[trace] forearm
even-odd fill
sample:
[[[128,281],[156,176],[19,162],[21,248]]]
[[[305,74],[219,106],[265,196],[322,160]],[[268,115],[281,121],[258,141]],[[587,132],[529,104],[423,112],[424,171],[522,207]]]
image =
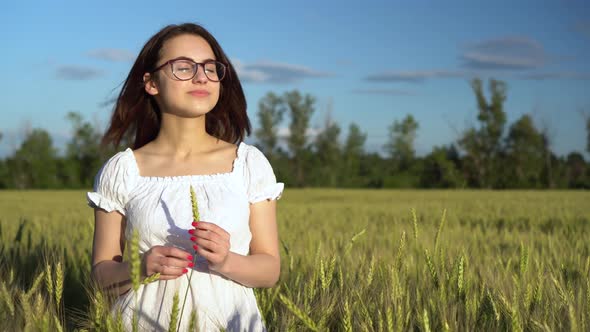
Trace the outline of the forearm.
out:
[[[131,289],[132,284],[130,278],[130,267],[128,262],[119,262],[110,260],[112,261],[104,261],[100,262],[93,267],[91,274],[93,279],[98,283],[99,287],[108,293],[116,295],[121,295]]]
[[[245,256],[236,253],[230,252],[224,265],[223,269],[219,271],[223,275],[239,283],[248,287],[259,288],[269,288],[274,286],[279,279],[280,271],[280,258],[267,254],[254,254]]]

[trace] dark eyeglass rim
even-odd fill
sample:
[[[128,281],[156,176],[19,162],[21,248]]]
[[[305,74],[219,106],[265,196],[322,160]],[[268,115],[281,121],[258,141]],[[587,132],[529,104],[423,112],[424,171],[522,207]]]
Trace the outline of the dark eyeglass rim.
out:
[[[178,79],[183,81],[187,81],[193,79],[196,75],[198,71],[198,66],[200,65],[204,68],[205,64],[214,62],[222,65],[224,69],[223,76],[218,80],[211,80],[205,71],[205,75],[210,81],[215,82],[219,82],[225,78],[227,71],[227,64],[217,60],[208,60],[201,63],[197,62],[190,58],[186,57],[178,57],[167,61],[150,72],[152,74],[163,68],[167,65],[171,65],[171,70],[174,76]],[[172,64],[177,60],[182,60],[189,61],[196,64],[197,68],[192,77],[187,79],[182,79],[178,78],[172,69]]]

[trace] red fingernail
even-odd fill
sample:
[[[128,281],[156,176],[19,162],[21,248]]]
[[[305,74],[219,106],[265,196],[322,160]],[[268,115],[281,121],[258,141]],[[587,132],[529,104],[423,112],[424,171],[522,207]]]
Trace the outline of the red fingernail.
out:
[[[194,237],[192,237],[189,239],[193,242],[196,241],[196,237],[192,236]]]
[[[183,270],[183,274],[188,272],[188,271],[185,267]]]
[[[198,224],[197,220],[196,222],[195,220],[193,223],[192,221],[192,226],[195,226],[195,228]]]
[[[195,251],[198,250],[198,245],[193,245],[193,247]]]
[[[196,231],[194,229],[190,229],[188,232],[189,234],[194,235],[194,231]]]
[[[188,267],[192,268],[194,265],[192,262],[189,262]]]
[[[193,258],[193,256],[192,255],[188,255],[187,258],[188,260],[192,260]]]

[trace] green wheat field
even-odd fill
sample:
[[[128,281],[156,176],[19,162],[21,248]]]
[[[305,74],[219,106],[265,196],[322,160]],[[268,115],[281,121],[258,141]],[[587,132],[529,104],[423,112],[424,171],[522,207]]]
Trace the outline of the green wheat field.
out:
[[[256,290],[259,306],[269,331],[590,331],[590,193],[581,191],[407,191],[288,189],[278,203],[277,210],[281,243],[282,273],[276,288]],[[120,329],[117,320],[109,315],[106,300],[88,284],[93,228],[93,212],[86,206],[85,191],[0,191],[0,331],[68,331],[75,330],[116,331]]]

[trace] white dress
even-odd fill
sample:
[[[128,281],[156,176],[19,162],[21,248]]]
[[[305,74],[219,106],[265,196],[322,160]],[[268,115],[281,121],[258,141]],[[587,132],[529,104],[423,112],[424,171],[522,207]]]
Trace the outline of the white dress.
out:
[[[193,222],[190,195],[190,184],[195,190],[201,220],[216,223],[230,234],[230,251],[247,256],[251,237],[249,222],[250,204],[266,200],[280,199],[284,188],[284,183],[277,183],[272,167],[262,152],[254,146],[242,142],[238,145],[237,152],[231,172],[208,175],[196,175],[157,177],[140,176],[133,151],[129,148],[116,154],[107,161],[95,177],[93,192],[86,193],[89,206],[111,211],[117,210],[126,217],[125,237],[128,241],[135,230],[139,231],[140,239],[139,246],[141,255],[155,245],[173,246],[181,248],[190,253],[194,253],[188,232]],[[199,331],[266,331],[255,297],[253,289],[242,285],[208,269],[207,261],[199,256],[194,270],[182,320],[180,331],[187,331],[191,310],[196,309],[200,326]],[[168,329],[174,292],[178,292],[181,308],[191,270],[185,275],[173,280],[155,282],[139,287],[139,331],[160,331]],[[114,307],[122,310],[126,330],[130,330],[135,303],[134,291],[130,291],[118,298]]]

